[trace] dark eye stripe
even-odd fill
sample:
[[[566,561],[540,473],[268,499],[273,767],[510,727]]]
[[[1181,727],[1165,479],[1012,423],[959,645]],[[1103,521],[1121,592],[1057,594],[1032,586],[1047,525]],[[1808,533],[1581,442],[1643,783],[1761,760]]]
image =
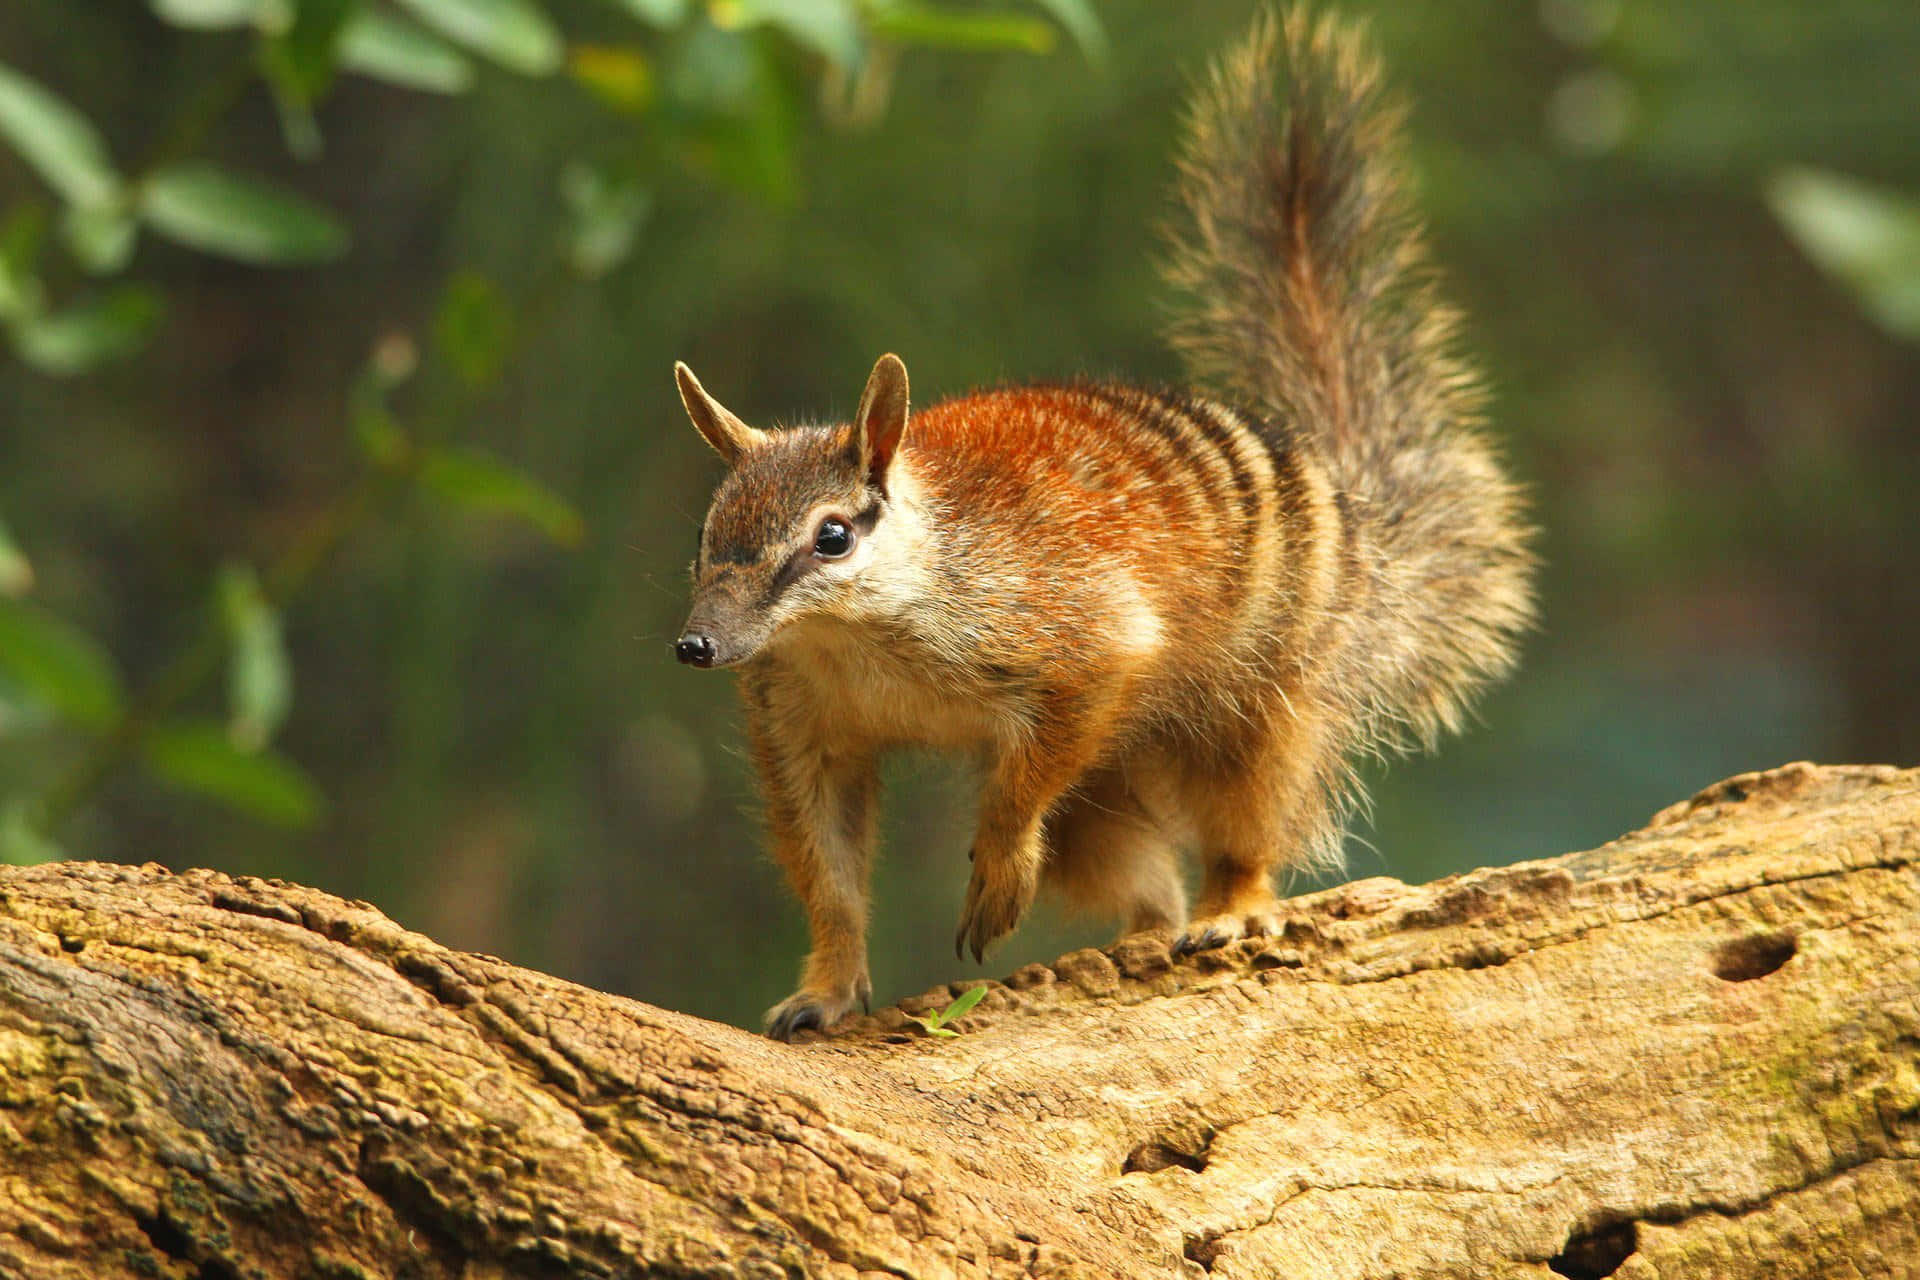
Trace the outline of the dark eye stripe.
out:
[[[770,604],[798,579],[815,567],[811,547],[803,547],[792,554],[773,577],[762,597],[762,607]]]
[[[769,606],[790,586],[820,563],[814,559],[813,544],[809,541],[791,553],[771,579],[761,597],[761,607]],[[853,515],[847,522],[858,537],[866,537],[876,527],[880,513],[880,505],[877,501]]]

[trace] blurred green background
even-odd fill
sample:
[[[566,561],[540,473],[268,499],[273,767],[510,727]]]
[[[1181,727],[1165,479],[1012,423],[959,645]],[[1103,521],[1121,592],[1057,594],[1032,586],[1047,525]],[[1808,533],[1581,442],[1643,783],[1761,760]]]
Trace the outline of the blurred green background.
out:
[[[0,849],[14,862],[63,855],[287,877],[372,901],[411,928],[651,1002],[746,1024],[792,987],[804,930],[757,840],[730,681],[671,661],[700,514],[719,469],[679,411],[668,370],[683,357],[731,408],[761,423],[848,413],[876,354],[900,351],[921,401],[1004,380],[1095,374],[1173,381],[1152,263],[1184,85],[1250,18],[1246,0],[906,4],[874,0],[8,0],[0,29]],[[1789,0],[1461,0],[1440,6],[1358,3],[1413,107],[1414,158],[1436,246],[1544,533],[1544,625],[1471,734],[1437,756],[1374,770],[1375,818],[1353,843],[1352,871],[1414,879],[1600,843],[1719,776],[1800,758],[1913,762],[1920,756],[1920,350],[1920,5]],[[972,805],[964,769],[917,758],[892,770],[874,928],[876,995],[889,1000],[974,971],[950,957]],[[988,959],[993,974],[1105,935],[1046,910]]]

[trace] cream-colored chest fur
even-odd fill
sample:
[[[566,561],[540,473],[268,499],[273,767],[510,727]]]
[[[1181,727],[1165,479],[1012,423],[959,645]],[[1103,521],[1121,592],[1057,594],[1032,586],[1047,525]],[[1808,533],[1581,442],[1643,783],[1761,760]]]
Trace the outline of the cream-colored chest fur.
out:
[[[782,637],[771,678],[779,688],[776,704],[827,745],[853,750],[914,746],[970,751],[994,746],[1023,731],[1021,709],[956,677],[951,665],[933,661],[916,646],[880,640],[856,627],[828,623]]]

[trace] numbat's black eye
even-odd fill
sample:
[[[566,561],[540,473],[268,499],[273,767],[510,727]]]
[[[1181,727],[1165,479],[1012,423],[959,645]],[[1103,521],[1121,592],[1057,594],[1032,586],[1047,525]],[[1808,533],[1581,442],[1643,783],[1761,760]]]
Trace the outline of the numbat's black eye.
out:
[[[822,522],[816,534],[814,552],[821,557],[831,559],[841,558],[851,551],[854,541],[853,531],[846,523],[836,518],[828,518]]]

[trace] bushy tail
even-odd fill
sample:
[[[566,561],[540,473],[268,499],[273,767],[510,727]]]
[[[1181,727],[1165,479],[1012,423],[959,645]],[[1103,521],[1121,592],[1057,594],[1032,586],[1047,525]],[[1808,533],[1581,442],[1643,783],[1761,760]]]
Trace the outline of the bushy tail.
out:
[[[1248,39],[1223,57],[1196,93],[1181,161],[1180,216],[1171,231],[1167,276],[1191,301],[1171,333],[1198,380],[1271,416],[1278,431],[1319,458],[1338,492],[1361,563],[1359,589],[1340,602],[1327,653],[1314,655],[1323,696],[1344,703],[1355,730],[1345,746],[1373,750],[1431,745],[1442,731],[1455,728],[1474,694],[1512,666],[1516,636],[1531,622],[1529,535],[1519,494],[1480,433],[1478,380],[1452,351],[1458,316],[1437,301],[1421,235],[1403,189],[1399,108],[1382,93],[1378,65],[1354,29],[1297,12],[1260,15]]]

